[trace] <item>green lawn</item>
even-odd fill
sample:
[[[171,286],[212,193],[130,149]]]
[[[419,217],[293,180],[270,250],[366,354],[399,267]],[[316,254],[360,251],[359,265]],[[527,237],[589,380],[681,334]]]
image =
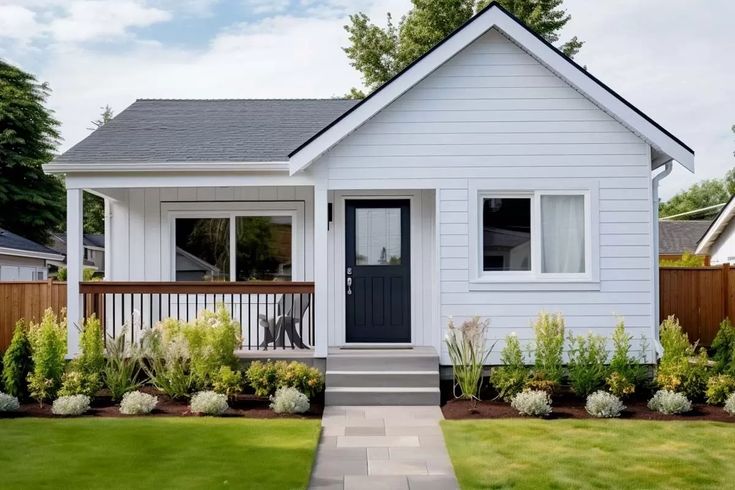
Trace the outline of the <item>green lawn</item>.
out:
[[[320,420],[263,420],[235,418],[86,418],[73,419],[0,419],[0,486],[4,489],[157,489],[161,488],[192,489],[240,488],[275,489],[306,488],[319,435]]]
[[[514,420],[444,421],[442,426],[455,471],[463,489],[489,488],[544,489],[592,488],[631,489],[680,489],[731,488],[735,479],[735,424],[706,422],[599,420]]]

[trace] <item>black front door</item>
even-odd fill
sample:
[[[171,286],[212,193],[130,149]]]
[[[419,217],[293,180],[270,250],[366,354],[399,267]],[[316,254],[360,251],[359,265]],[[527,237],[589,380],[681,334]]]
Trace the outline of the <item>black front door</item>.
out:
[[[408,200],[348,200],[346,204],[346,338],[347,342],[407,343],[411,341],[410,314],[410,209]]]

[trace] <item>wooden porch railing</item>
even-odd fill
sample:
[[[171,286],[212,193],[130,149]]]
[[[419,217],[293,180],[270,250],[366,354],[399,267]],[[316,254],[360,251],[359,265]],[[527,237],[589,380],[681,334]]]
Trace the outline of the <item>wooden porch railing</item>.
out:
[[[107,338],[113,338],[121,332],[128,331],[132,342],[138,340],[145,330],[166,318],[175,318],[186,321],[192,320],[203,310],[214,311],[218,305],[223,305],[240,325],[243,350],[298,349],[311,349],[314,344],[314,284],[309,282],[114,282],[80,282],[80,291],[83,301],[83,310],[87,316],[93,313],[102,319]]]

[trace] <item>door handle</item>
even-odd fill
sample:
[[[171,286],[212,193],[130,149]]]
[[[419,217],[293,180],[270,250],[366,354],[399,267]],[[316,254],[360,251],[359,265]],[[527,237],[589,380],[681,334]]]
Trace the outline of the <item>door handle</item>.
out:
[[[348,277],[346,281],[347,289],[347,295],[352,295],[352,289],[351,291],[352,282],[352,278],[350,277]]]

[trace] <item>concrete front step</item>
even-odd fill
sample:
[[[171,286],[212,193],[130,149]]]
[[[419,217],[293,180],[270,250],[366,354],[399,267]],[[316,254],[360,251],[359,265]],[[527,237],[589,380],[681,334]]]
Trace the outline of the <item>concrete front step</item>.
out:
[[[365,405],[369,406],[376,405],[440,405],[440,392],[438,387],[431,388],[397,387],[330,387],[325,388],[325,405]]]
[[[433,371],[438,369],[438,356],[424,356],[408,355],[386,354],[382,351],[374,352],[373,356],[363,353],[356,355],[343,355],[329,356],[327,359],[327,370],[332,371]]]
[[[433,388],[437,386],[439,375],[439,371],[436,369],[427,371],[409,371],[405,370],[397,371],[332,371],[328,370],[326,373],[326,386],[337,387],[424,387]]]

